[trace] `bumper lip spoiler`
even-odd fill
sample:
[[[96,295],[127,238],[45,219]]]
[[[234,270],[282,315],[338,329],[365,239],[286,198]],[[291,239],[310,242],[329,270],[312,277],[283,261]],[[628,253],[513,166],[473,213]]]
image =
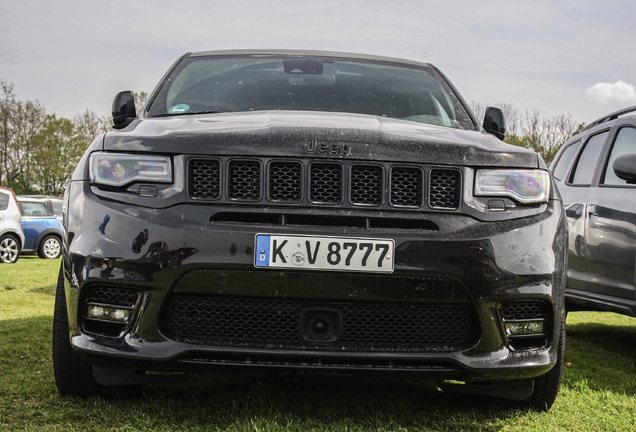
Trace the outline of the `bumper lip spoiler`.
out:
[[[438,386],[445,392],[453,394],[458,394],[484,396],[496,397],[521,401],[529,399],[533,394],[535,383],[533,379],[522,380],[511,382],[492,382],[480,384],[459,384],[443,382],[438,382]]]
[[[439,374],[434,378],[457,379],[459,374],[464,379],[478,378],[482,380],[512,380],[533,378],[548,372],[556,362],[556,350],[549,348],[538,350],[517,352],[504,348],[488,353],[473,353],[469,351],[448,353],[353,353],[302,351],[216,347],[194,347],[184,343],[172,341],[154,342],[143,341],[127,335],[119,346],[103,345],[87,335],[81,334],[71,337],[71,346],[81,355],[95,365],[107,368],[114,358],[122,368],[150,370],[178,370],[180,364],[212,369],[226,369],[230,367],[271,369],[280,370],[284,368],[291,370],[301,367],[327,370],[328,365],[336,365],[330,370],[359,370],[395,372],[401,370],[411,372],[421,372],[423,376]],[[306,363],[316,363],[317,367],[312,367]],[[395,367],[390,366],[391,362],[395,362]],[[322,359],[323,365],[317,364]]]
[[[146,385],[157,384],[178,384],[187,381],[189,377],[188,373],[166,374],[157,374],[147,375],[139,372],[133,369],[114,369],[93,365],[93,375],[96,381],[100,384],[106,386]]]
[[[442,391],[453,394],[473,395],[495,397],[521,401],[526,400],[532,396],[535,384],[533,378],[511,382],[466,383],[466,384],[451,383],[444,381],[438,381],[438,386]],[[167,384],[178,384],[188,381],[190,377],[188,373],[157,374],[147,375],[132,369],[114,369],[93,365],[93,376],[100,385],[113,386]],[[448,375],[450,380],[452,376],[462,373],[458,369],[446,368],[432,365],[431,370],[438,378],[440,374]],[[345,370],[352,372],[363,370],[368,370],[368,368],[358,367],[356,368],[349,368]],[[334,368],[326,367],[331,370]],[[304,366],[298,365],[299,368]]]

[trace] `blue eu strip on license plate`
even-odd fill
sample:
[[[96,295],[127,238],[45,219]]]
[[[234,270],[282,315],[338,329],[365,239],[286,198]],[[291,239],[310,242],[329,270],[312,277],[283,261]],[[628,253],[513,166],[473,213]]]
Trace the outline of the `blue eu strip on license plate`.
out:
[[[255,241],[255,257],[254,266],[262,268],[283,268],[309,270],[348,271],[386,273],[392,273],[394,269],[394,241],[390,239],[349,238],[309,236],[301,236],[257,234]]]

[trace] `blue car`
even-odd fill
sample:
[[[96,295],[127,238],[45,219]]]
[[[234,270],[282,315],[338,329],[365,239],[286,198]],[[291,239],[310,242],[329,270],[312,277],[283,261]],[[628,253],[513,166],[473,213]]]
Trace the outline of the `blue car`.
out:
[[[37,253],[40,258],[53,259],[57,258],[61,255],[62,235],[62,230],[61,223],[49,209],[44,201],[32,198],[18,197],[22,212],[21,223],[25,238],[24,246],[21,252],[23,254],[30,254]]]

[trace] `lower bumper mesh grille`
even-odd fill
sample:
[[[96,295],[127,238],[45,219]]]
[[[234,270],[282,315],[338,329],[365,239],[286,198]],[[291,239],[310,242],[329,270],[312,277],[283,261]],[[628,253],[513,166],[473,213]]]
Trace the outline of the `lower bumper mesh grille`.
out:
[[[309,343],[310,350],[332,350],[355,352],[377,351],[406,352],[448,352],[467,348],[474,340],[474,326],[468,304],[434,304],[319,302],[303,300],[292,300],[231,298],[178,294],[173,297],[168,310],[165,325],[166,334],[175,340],[190,343],[261,348],[274,346],[284,349],[307,349],[299,337],[302,310],[310,308],[338,310],[342,317],[342,338],[336,345],[317,347],[315,343]]]

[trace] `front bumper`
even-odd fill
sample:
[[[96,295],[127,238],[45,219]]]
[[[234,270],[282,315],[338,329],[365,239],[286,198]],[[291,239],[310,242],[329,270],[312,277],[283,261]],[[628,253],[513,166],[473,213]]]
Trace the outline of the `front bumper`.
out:
[[[211,223],[214,206],[186,204],[160,210],[134,207],[94,197],[85,182],[73,182],[69,188],[68,235],[64,262],[66,291],[72,347],[94,364],[127,369],[171,371],[245,367],[324,370],[417,372],[421,375],[447,379],[480,380],[524,379],[541,375],[554,366],[563,300],[566,228],[560,205],[551,203],[545,213],[527,218],[484,223],[459,214],[434,214],[439,231],[383,229],[371,232],[358,228],[295,226],[254,226],[250,224]],[[395,272],[390,275],[382,275],[254,269],[254,238],[258,232],[386,238],[395,240]],[[87,319],[87,306],[96,290],[101,293],[99,303],[114,292],[134,293],[130,321],[118,325]],[[508,337],[503,324],[509,305],[533,306],[545,320],[545,334],[528,342]],[[292,317],[325,312],[334,315],[342,328],[332,341],[303,340],[303,320]],[[287,327],[274,335],[270,327],[258,319],[264,305],[273,311],[266,320],[288,312]],[[344,317],[368,314],[367,320],[358,320],[355,338],[346,332],[350,321]],[[228,321],[208,323],[221,313],[228,315],[240,309],[240,315],[232,319],[234,330],[228,328]],[[431,315],[429,327],[413,327],[410,322]],[[440,325],[436,315],[457,309],[444,317],[446,325]],[[449,327],[464,326],[458,332]],[[186,306],[176,304],[185,298]]]

